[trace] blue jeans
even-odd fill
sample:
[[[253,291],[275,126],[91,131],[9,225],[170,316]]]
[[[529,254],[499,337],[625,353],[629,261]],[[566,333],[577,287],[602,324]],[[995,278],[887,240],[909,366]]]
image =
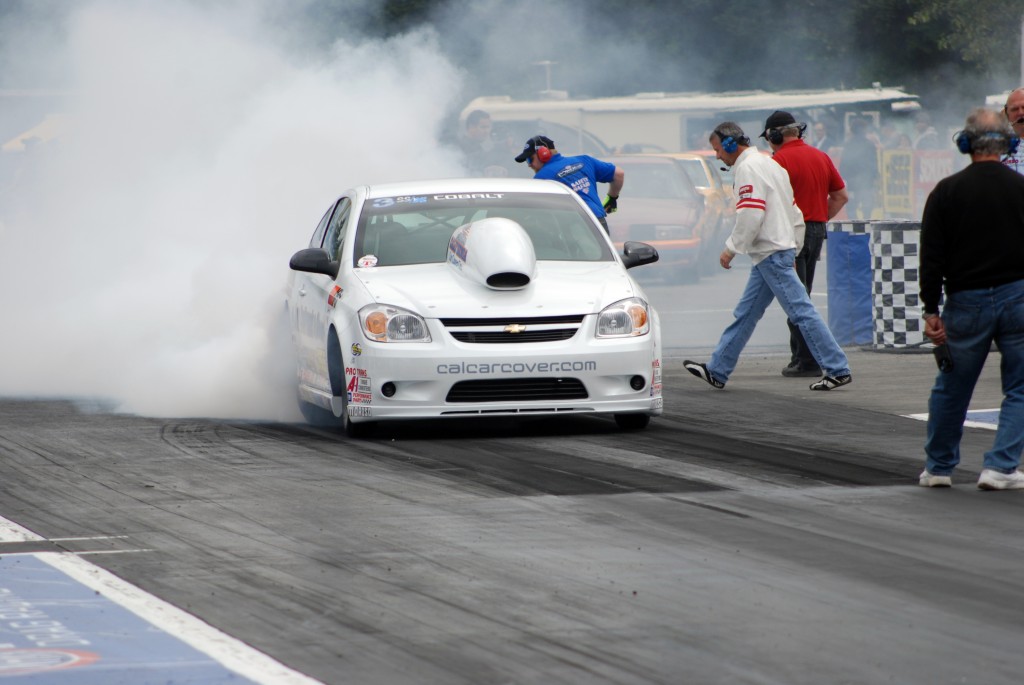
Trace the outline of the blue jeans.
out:
[[[973,392],[993,342],[1001,353],[1000,367],[1003,397],[993,448],[984,454],[983,467],[1009,474],[1019,466],[1024,442],[1024,280],[992,288],[958,292],[946,296],[942,316],[947,336],[947,346],[953,361],[953,369],[947,373],[938,373],[929,400],[929,415],[925,447],[927,471],[937,475],[949,475],[961,460],[959,447],[963,432],[963,425]]]
[[[716,379],[726,382],[737,364],[739,356],[767,308],[776,297],[789,319],[798,327],[815,360],[826,374],[833,377],[850,374],[847,357],[814,307],[805,287],[801,282],[794,267],[795,251],[791,249],[774,253],[752,267],[746,287],[733,313],[735,320],[725,329],[707,365],[709,370]]]

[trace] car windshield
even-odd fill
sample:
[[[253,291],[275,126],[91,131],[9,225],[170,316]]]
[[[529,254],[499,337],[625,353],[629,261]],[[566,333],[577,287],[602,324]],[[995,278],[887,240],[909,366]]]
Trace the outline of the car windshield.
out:
[[[611,261],[613,257],[599,227],[574,198],[564,195],[496,192],[492,193],[453,193],[367,199],[360,217],[353,256],[355,266],[362,257],[374,255],[376,267],[445,262],[452,232],[463,225],[485,218],[501,217],[514,220],[531,236],[537,260],[585,261]]]
[[[697,196],[693,183],[686,175],[680,173],[671,162],[659,163],[629,163],[621,164],[616,162],[617,166],[621,165],[626,175],[629,188],[628,193],[630,197],[653,199],[679,199],[696,200]]]
[[[683,169],[696,187],[702,188],[706,188],[710,187],[706,171],[704,165],[700,160],[692,159],[682,159],[677,162]]]

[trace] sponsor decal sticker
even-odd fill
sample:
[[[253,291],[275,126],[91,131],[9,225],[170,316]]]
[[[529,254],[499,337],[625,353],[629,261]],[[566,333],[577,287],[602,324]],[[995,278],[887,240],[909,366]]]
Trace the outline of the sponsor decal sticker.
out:
[[[471,229],[468,228],[455,232],[452,236],[449,243],[449,262],[461,269],[463,263],[468,259],[468,251],[466,243]]]
[[[351,351],[353,356],[361,356],[362,352],[361,346],[357,343],[353,343],[351,346]]]
[[[348,412],[349,416],[368,417],[372,416],[372,411],[371,407],[363,405],[348,405]]]
[[[353,376],[346,389],[351,392],[369,393],[371,388],[370,377],[365,377]]]
[[[357,263],[358,267],[366,268],[370,268],[376,266],[378,262],[378,258],[373,254],[360,257]]]
[[[375,199],[372,203],[373,208],[386,208],[394,205],[395,202],[394,198],[381,198]]]
[[[333,308],[335,307],[340,296],[343,291],[341,287],[337,285],[334,285],[331,290],[328,296],[328,305]]]
[[[372,399],[371,388],[371,380],[365,369],[361,369],[351,367],[346,369],[346,374],[351,377],[347,386],[347,398],[349,403],[363,404],[370,404]]]

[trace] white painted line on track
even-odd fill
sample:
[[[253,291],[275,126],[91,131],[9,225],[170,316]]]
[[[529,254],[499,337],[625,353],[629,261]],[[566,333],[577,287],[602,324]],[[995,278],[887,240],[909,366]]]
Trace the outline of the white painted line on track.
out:
[[[88,540],[126,539],[130,536],[125,535],[118,535],[114,536],[91,536],[69,537],[49,538],[49,542],[79,541]]]
[[[34,556],[76,581],[98,593],[161,630],[215,660],[226,668],[262,685],[324,685],[319,681],[293,670],[241,641],[226,634],[196,617],[150,594],[73,553],[53,552],[34,552]],[[0,542],[20,542],[47,541],[44,537],[0,516]]]
[[[0,516],[0,543],[11,542],[19,542],[42,541],[44,538],[25,528]]]
[[[57,553],[38,553],[38,558],[56,568],[75,580],[99,593],[155,626],[216,660],[227,668],[263,685],[323,685],[320,682],[288,668],[279,662],[193,616],[128,583],[111,573],[71,554]]]
[[[968,419],[964,421],[963,426],[991,430],[997,430],[998,415],[999,409],[985,409],[981,410],[972,410],[968,412]],[[927,422],[929,417],[928,413],[906,415],[903,417]],[[969,419],[972,414],[982,416],[987,415],[988,420],[978,421]]]

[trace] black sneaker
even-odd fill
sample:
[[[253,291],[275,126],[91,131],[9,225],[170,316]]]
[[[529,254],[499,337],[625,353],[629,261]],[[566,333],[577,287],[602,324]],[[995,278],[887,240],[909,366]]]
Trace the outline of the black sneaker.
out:
[[[834,377],[826,375],[822,377],[819,381],[812,383],[809,387],[811,390],[826,391],[852,383],[852,375],[848,374]]]
[[[796,364],[792,364],[784,368],[781,373],[786,377],[820,377],[823,373],[820,367],[803,367]]]
[[[724,388],[725,383],[714,378],[705,364],[694,362],[690,360],[684,360],[683,367],[692,374],[705,381],[714,387],[718,389]]]

